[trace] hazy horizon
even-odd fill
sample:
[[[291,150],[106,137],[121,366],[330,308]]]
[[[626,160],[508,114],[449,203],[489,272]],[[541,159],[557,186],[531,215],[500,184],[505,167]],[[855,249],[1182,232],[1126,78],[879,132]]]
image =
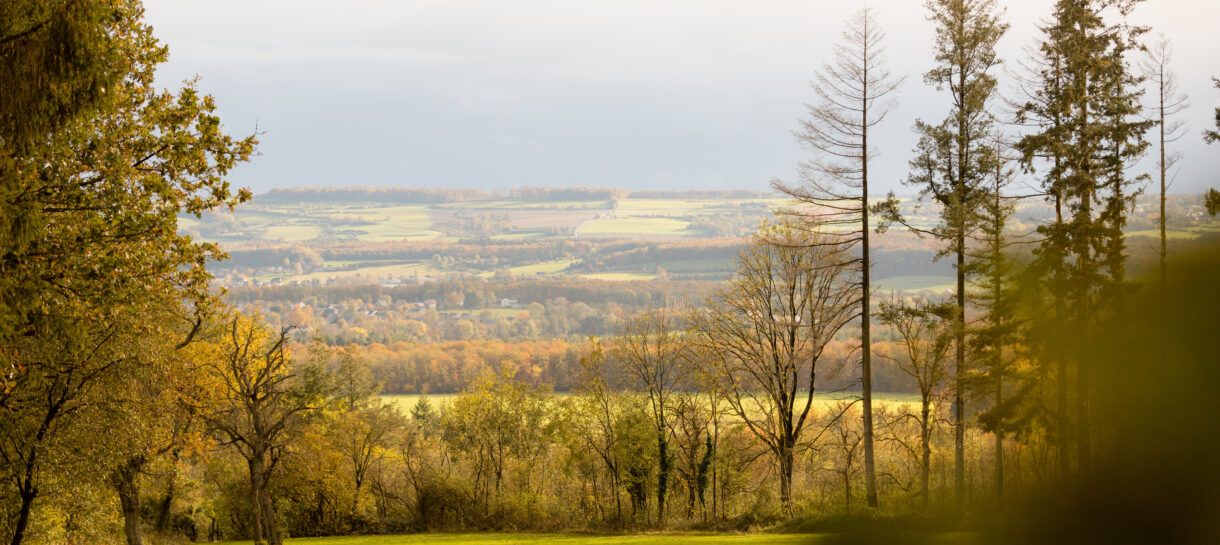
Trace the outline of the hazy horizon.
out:
[[[147,1],[147,18],[172,56],[159,72],[158,85],[167,86],[199,74],[201,90],[215,95],[229,131],[238,134],[261,131],[261,156],[235,170],[232,181],[260,193],[282,186],[390,186],[501,189],[523,186],[582,186],[633,189],[767,189],[772,178],[794,179],[797,162],[809,156],[790,135],[811,96],[807,83],[828,56],[846,18],[859,3],[819,4],[781,0],[746,4],[726,2],[567,2],[535,0],[521,2],[369,0],[344,4],[339,12],[322,3]],[[1209,24],[1220,19],[1220,2],[1141,3],[1130,21],[1153,26],[1150,40],[1163,32],[1175,42],[1175,69],[1192,106],[1178,118],[1189,126],[1176,147],[1184,156],[1173,193],[1196,194],[1220,180],[1220,147],[1206,147],[1198,134],[1211,124],[1220,90],[1212,89],[1209,77],[1220,69],[1209,57],[1217,44]],[[887,31],[890,67],[907,78],[898,107],[878,133],[873,186],[880,192],[913,193],[901,185],[915,139],[911,126],[917,118],[941,119],[947,107],[945,98],[921,81],[931,62],[932,31],[920,2],[871,1]],[[1037,36],[1035,22],[1050,13],[1051,0],[1007,2],[1010,31],[999,47],[1007,71],[1013,71]],[[1011,78],[1001,73],[1002,89],[1011,94]],[[1135,171],[1151,171],[1155,163],[1147,158]]]

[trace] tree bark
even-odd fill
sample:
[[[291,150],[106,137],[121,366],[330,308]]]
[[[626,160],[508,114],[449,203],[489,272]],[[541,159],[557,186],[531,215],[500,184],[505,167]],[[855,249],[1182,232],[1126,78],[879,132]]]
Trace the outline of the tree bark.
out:
[[[965,367],[965,261],[964,251],[965,241],[964,229],[958,231],[956,280],[957,284],[956,303],[957,307],[955,371],[954,384],[954,461],[956,509],[959,515],[964,511],[965,501],[965,460],[964,453],[965,379],[964,375]]]
[[[17,521],[14,530],[14,534],[10,544],[15,545],[19,545],[23,542],[25,530],[28,524],[29,515],[31,511],[33,501],[37,494],[36,489],[28,489],[23,487],[19,494],[21,498],[21,505]]]
[[[781,501],[788,517],[794,516],[792,504],[792,486],[794,459],[792,446],[787,444],[782,444],[780,454],[780,489]]]
[[[671,464],[668,445],[663,428],[658,433],[658,442],[659,462],[657,488],[657,525],[662,528],[665,526],[666,512],[666,501],[668,482],[671,471]]]
[[[158,509],[158,514],[155,529],[158,533],[167,533],[170,528],[170,519],[172,504],[175,494],[175,488],[176,472],[171,474],[169,483],[165,494]]]
[[[929,424],[930,406],[930,400],[926,394],[921,401],[921,417],[920,421],[921,431],[921,490],[922,506],[926,509],[929,503],[930,457],[931,453],[930,444],[930,428]]]
[[[111,476],[111,483],[115,488],[120,501],[120,505],[124,520],[124,529],[127,545],[143,545],[141,522],[139,507],[139,490],[136,481],[140,471],[147,461],[143,455],[136,455],[130,457],[118,467],[114,471]]]

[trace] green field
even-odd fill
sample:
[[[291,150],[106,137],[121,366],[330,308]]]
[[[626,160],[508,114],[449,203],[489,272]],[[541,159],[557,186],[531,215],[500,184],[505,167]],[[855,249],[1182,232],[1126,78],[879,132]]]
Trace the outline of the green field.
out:
[[[878,295],[885,296],[892,292],[915,292],[919,291],[938,292],[949,290],[954,290],[956,286],[954,278],[949,276],[925,275],[912,275],[908,276],[899,276],[874,280],[873,284]]]
[[[578,236],[694,236],[701,233],[690,228],[691,221],[671,217],[652,217],[618,216],[617,217],[596,219],[585,223],[578,231]]]
[[[483,533],[479,534],[423,534],[388,536],[355,536],[287,539],[284,543],[307,545],[413,545],[434,544],[457,545],[510,545],[523,544],[568,545],[586,544],[595,545],[622,545],[685,544],[698,545],[723,543],[742,544],[791,544],[816,543],[822,540],[815,535],[789,534],[763,534],[655,533],[618,535],[556,534],[526,534]],[[246,545],[251,541],[232,542]]]

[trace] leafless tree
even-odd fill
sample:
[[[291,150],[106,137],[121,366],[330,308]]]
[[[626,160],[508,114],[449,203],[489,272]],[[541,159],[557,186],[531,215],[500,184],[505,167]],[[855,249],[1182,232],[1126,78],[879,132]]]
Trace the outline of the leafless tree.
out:
[[[911,377],[918,387],[920,398],[920,411],[917,418],[920,430],[920,489],[923,506],[927,507],[929,496],[930,462],[931,452],[930,443],[933,424],[931,415],[935,396],[943,386],[948,375],[947,362],[950,348],[954,346],[956,308],[951,305],[935,304],[921,298],[909,303],[895,297],[881,304],[877,315],[880,322],[889,326],[896,336],[897,349],[881,351],[879,355],[894,362],[898,368]]]
[[[1172,49],[1169,39],[1161,35],[1159,40],[1147,48],[1141,67],[1144,76],[1153,88],[1152,98],[1155,102],[1148,110],[1158,127],[1159,154],[1158,159],[1160,252],[1159,256],[1160,286],[1162,297],[1167,293],[1166,279],[1167,239],[1167,221],[1166,206],[1167,190],[1172,184],[1171,174],[1182,155],[1167,152],[1167,145],[1176,142],[1185,135],[1185,123],[1173,118],[1190,107],[1186,95],[1181,92],[1176,75],[1172,70]],[[1164,333],[1161,334],[1160,363],[1165,364]],[[1166,323],[1163,315],[1160,323]]]
[[[830,62],[824,64],[811,83],[817,103],[807,105],[808,119],[802,120],[795,135],[800,142],[815,153],[815,158],[800,165],[801,183],[793,185],[776,181],[773,186],[804,204],[803,217],[828,237],[822,244],[835,247],[844,264],[853,265],[859,272],[858,284],[861,330],[861,364],[864,464],[867,504],[877,506],[873,435],[870,311],[870,244],[869,165],[878,153],[868,145],[870,132],[882,122],[896,104],[889,98],[905,78],[895,78],[884,66],[884,33],[877,24],[875,12],[865,7],[851,17]]]
[[[855,318],[859,299],[851,273],[838,245],[826,244],[827,236],[811,233],[791,221],[763,228],[739,258],[736,276],[722,289],[712,295],[703,311],[693,313],[693,322],[700,343],[707,347],[706,353],[715,353],[722,370],[724,396],[735,414],[770,451],[778,464],[781,496],[785,508],[791,510],[794,453],[812,407],[817,375],[827,345],[841,328]]]

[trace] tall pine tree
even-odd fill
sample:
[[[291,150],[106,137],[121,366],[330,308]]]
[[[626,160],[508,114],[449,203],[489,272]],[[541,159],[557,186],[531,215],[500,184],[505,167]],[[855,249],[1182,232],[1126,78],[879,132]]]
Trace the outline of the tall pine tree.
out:
[[[1126,169],[1148,148],[1144,136],[1152,122],[1140,118],[1140,78],[1131,71],[1125,55],[1139,47],[1136,40],[1144,29],[1106,22],[1106,15],[1126,16],[1140,0],[1057,0],[1052,21],[1042,29],[1045,37],[1039,46],[1042,85],[1034,91],[1035,98],[1022,107],[1021,118],[1035,123],[1039,130],[1020,139],[1017,146],[1027,167],[1044,172],[1043,190],[1056,202],[1059,222],[1038,228],[1044,238],[1035,252],[1037,266],[1044,281],[1053,284],[1051,292],[1056,317],[1073,338],[1072,342],[1049,346],[1074,347],[1052,357],[1063,360],[1059,377],[1061,392],[1071,389],[1074,407],[1068,409],[1061,395],[1060,420],[1061,456],[1069,447],[1065,437],[1073,436],[1078,468],[1087,471],[1092,460],[1089,355],[1080,350],[1094,334],[1097,321],[1115,306],[1124,289],[1126,254],[1122,232],[1134,192]],[[1055,160],[1049,165],[1037,159],[1050,156]]]

